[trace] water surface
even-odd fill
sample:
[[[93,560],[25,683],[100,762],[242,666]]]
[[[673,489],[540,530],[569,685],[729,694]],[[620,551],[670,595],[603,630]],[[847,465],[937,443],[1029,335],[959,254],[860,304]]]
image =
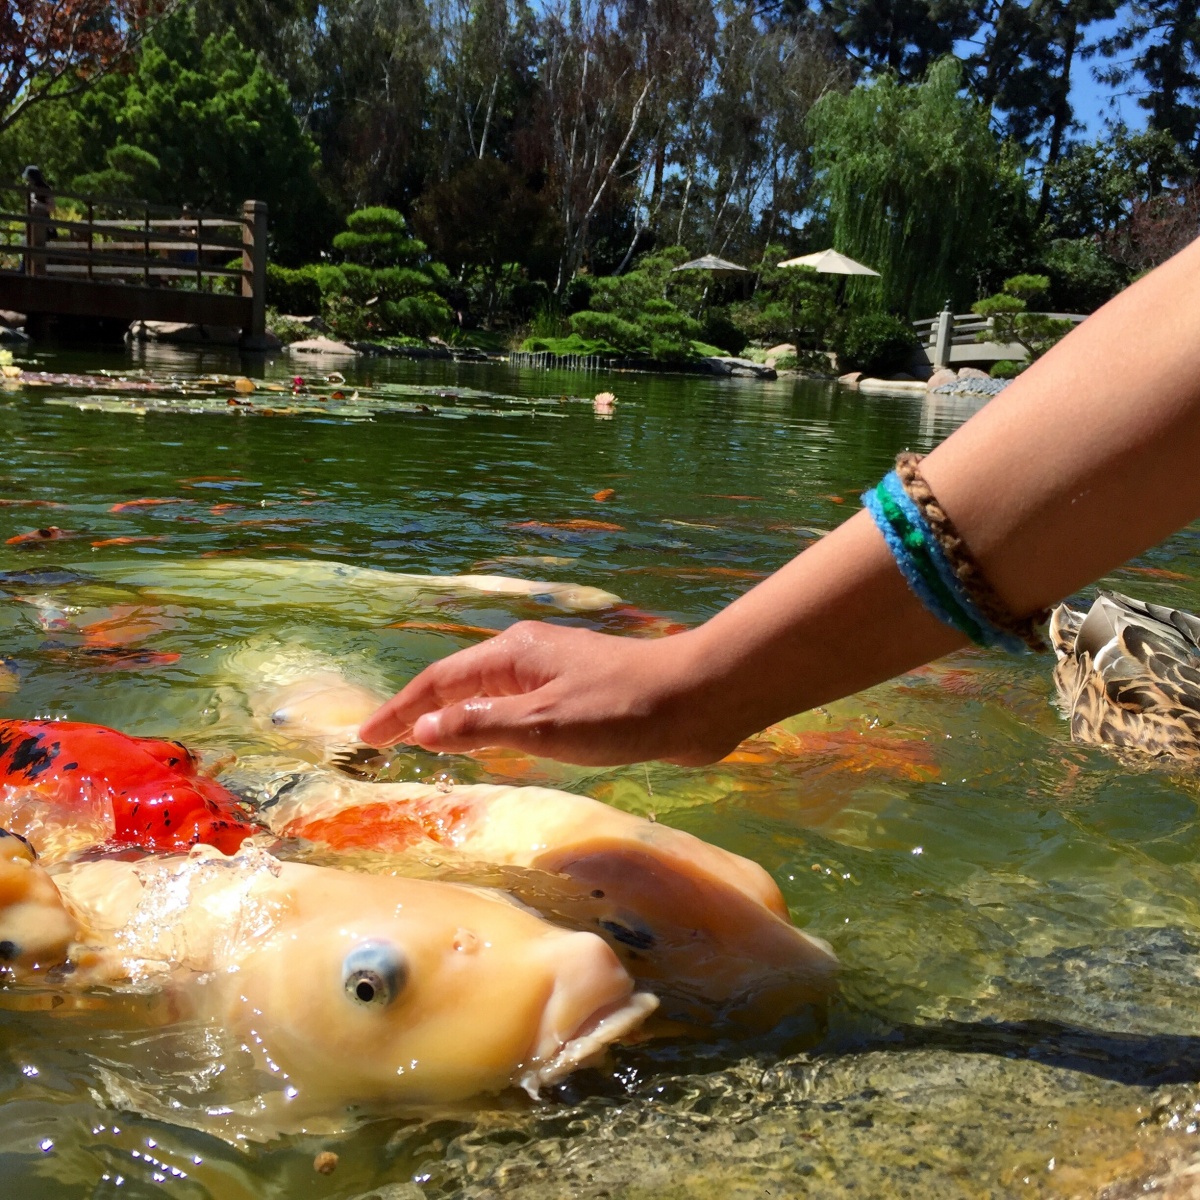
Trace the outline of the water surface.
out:
[[[762,862],[779,882],[797,922],[832,942],[844,964],[843,988],[815,1045],[787,1028],[760,1039],[621,1048],[604,1069],[581,1073],[539,1105],[512,1096],[423,1121],[377,1121],[335,1139],[297,1138],[238,1148],[200,1131],[116,1106],[104,1072],[140,1086],[139,1054],[162,1051],[144,1031],[0,1012],[0,1185],[19,1197],[498,1196],[1087,1196],[1185,1150],[1200,1118],[1196,781],[1183,771],[1073,746],[1053,703],[1048,663],[970,651],[811,715],[715,768],[576,769],[541,763],[518,781],[567,787],[669,822]],[[699,622],[847,516],[901,447],[928,450],[974,410],[952,398],[869,398],[821,384],[518,372],[499,367],[364,360],[302,365],[152,351],[137,359],[101,352],[44,357],[41,370],[112,372],[109,382],[0,392],[0,499],[0,540],[50,524],[75,535],[33,546],[0,546],[0,621],[11,678],[3,713],[67,717],[214,746],[248,740],[223,696],[230,657],[265,638],[293,638],[382,671],[393,685],[472,638],[455,626],[500,628],[527,615],[629,633]],[[419,595],[402,612],[337,590],[250,606],[201,568],[242,559],[320,560],[405,572],[504,574],[601,586],[659,622],[465,593]],[[1191,529],[1105,582],[1141,598],[1200,610],[1200,541]],[[52,605],[154,607],[156,626],[122,649],[47,628]],[[391,776],[442,771],[461,781],[503,778],[503,764],[399,753]],[[165,563],[192,562],[199,584],[187,595],[154,590]],[[605,388],[619,397],[612,420],[596,416],[589,398]],[[165,1089],[185,1096],[194,1065],[184,1055]],[[320,1149],[340,1155],[332,1176],[312,1171]],[[242,372],[259,380],[253,394],[231,386]]]

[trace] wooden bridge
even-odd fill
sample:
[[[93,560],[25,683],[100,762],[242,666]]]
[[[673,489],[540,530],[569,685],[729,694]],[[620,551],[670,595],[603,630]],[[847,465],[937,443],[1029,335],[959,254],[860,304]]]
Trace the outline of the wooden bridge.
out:
[[[1004,360],[1023,362],[1028,356],[1026,348],[1019,343],[1000,343],[987,337],[993,326],[992,320],[974,313],[954,314],[948,307],[934,317],[914,321],[913,325],[917,332],[921,350],[932,368],[973,366],[987,367]],[[1086,318],[1082,314],[1040,313],[1031,315],[1044,316],[1079,324]]]
[[[168,208],[143,202],[63,195],[23,185],[0,187],[0,308],[25,313],[28,327],[36,332],[55,317],[94,318],[126,322],[143,319],[240,328],[245,349],[261,345],[265,329],[265,291],[267,248],[267,206],[263,201],[245,201],[240,215],[224,215],[185,208]]]

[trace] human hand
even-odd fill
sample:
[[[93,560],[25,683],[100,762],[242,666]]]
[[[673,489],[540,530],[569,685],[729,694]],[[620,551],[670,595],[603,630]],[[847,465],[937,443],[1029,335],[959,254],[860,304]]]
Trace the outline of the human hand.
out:
[[[704,654],[696,630],[657,640],[627,638],[536,622],[520,622],[491,640],[447,657],[425,669],[363,724],[358,735],[368,744],[383,746],[402,741],[438,752],[463,752],[486,747],[504,747],[584,765],[613,765],[658,758],[684,765],[698,765],[722,758],[752,729],[737,732],[728,726],[729,708],[721,703],[711,655]]]

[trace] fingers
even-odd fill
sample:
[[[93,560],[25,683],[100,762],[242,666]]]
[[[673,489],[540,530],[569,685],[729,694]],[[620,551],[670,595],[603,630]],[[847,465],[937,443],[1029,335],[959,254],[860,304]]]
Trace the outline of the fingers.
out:
[[[531,720],[537,701],[527,696],[473,699],[426,713],[418,718],[412,727],[411,740],[427,750],[446,753],[460,753],[492,746],[535,752],[542,751],[543,731]]]
[[[487,642],[465,649],[435,663],[421,672],[363,723],[359,731],[360,739],[370,745],[383,747],[410,738],[414,723],[424,715],[476,697],[508,696],[535,688],[541,680],[532,670],[536,655],[532,653],[531,639],[538,635],[523,627],[530,623],[521,623]]]

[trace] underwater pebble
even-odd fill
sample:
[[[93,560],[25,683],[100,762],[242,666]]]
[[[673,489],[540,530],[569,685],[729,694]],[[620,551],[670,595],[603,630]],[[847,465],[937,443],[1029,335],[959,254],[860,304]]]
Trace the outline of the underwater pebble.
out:
[[[322,1151],[315,1156],[313,1163],[314,1170],[323,1175],[328,1175],[333,1173],[337,1166],[339,1161],[338,1155],[331,1151]]]

